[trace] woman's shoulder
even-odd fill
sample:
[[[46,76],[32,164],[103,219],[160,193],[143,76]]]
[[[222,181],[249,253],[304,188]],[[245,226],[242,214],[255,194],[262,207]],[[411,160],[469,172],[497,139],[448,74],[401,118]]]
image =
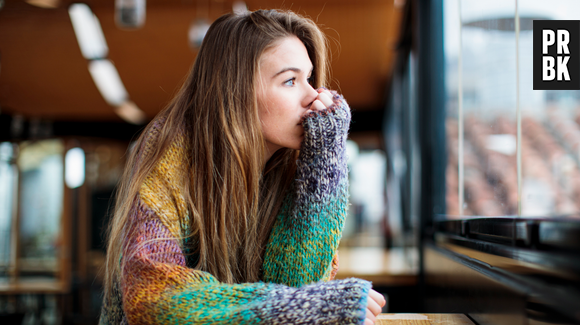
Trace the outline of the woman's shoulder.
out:
[[[156,164],[162,163],[176,165],[173,167],[178,167],[184,161],[168,161],[168,158],[177,154],[182,154],[186,152],[187,143],[185,135],[183,131],[183,127],[171,125],[166,116],[160,114],[151,121],[144,129],[138,140],[130,147],[130,154],[136,156],[135,166],[127,166],[131,168],[139,168],[145,162],[152,162]]]
[[[159,143],[160,134],[165,126],[166,118],[165,116],[157,116],[147,125],[143,131],[143,134],[139,137],[140,139],[135,143],[139,146],[132,149],[137,150],[136,154],[140,156],[144,156],[152,152]]]
[[[189,167],[187,163],[189,161],[186,141],[184,135],[178,132],[167,143],[166,148],[155,148],[152,146],[164,146],[163,142],[155,138],[162,134],[165,121],[161,119],[153,123],[144,138],[145,144],[144,151],[155,152],[160,155],[145,178],[139,189],[139,196],[142,202],[155,213],[158,217],[163,219],[162,222],[171,229],[177,231],[179,227],[179,223],[184,220],[187,213],[185,197],[183,193],[188,175]]]

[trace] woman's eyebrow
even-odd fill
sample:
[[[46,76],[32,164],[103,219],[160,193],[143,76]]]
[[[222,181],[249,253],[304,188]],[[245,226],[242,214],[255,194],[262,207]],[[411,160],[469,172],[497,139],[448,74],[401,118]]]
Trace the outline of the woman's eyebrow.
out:
[[[284,68],[275,74],[272,78],[274,78],[281,74],[286,72],[289,71],[294,71],[292,72],[300,73],[302,70],[298,68],[294,67],[286,67],[288,68]]]
[[[288,71],[292,71],[296,73],[298,73],[302,72],[302,70],[298,68],[294,67],[286,67],[288,68],[284,68],[271,77],[274,78],[281,74],[286,72]],[[310,69],[310,73],[312,73],[313,67]]]

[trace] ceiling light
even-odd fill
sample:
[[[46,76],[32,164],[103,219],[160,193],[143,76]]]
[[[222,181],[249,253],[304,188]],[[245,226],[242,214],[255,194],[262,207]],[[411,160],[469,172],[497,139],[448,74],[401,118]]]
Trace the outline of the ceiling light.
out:
[[[85,153],[81,148],[75,147],[68,150],[65,156],[65,181],[66,185],[70,188],[77,188],[81,186],[84,182],[85,178]]]
[[[57,8],[60,3],[60,0],[26,0],[26,1],[28,4],[43,8]]]
[[[136,106],[136,104],[130,101],[125,101],[119,106],[115,108],[115,111],[121,118],[130,123],[139,125],[142,124],[146,121],[146,117],[145,113]]]
[[[107,103],[112,106],[119,106],[129,97],[126,90],[114,65],[108,60],[94,60],[89,62],[89,71],[98,89]]]
[[[83,56],[87,59],[96,59],[105,58],[108,53],[108,48],[98,19],[86,4],[75,3],[69,7],[69,15]]]
[[[146,0],[116,0],[115,3],[116,14],[115,12],[116,19],[116,23],[119,27],[124,28],[139,28],[143,26],[145,22],[146,12]]]
[[[246,5],[244,1],[234,1],[233,6],[233,12],[238,15],[242,15],[248,12],[247,6]]]
[[[191,25],[189,29],[188,34],[189,44],[191,48],[195,49],[199,49],[206,34],[209,29],[210,25],[207,19],[201,18],[197,18]]]

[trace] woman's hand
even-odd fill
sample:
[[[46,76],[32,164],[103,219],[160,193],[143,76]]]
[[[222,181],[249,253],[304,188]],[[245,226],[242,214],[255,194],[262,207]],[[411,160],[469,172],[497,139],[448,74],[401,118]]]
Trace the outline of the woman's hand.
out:
[[[312,111],[318,111],[323,110],[327,108],[333,104],[333,96],[330,91],[324,88],[320,88],[316,90],[319,93],[311,105],[309,110],[307,110],[306,114],[307,114]]]
[[[370,288],[367,304],[366,317],[364,325],[371,325],[375,323],[376,318],[381,312],[382,307],[386,304],[384,297],[376,291]]]

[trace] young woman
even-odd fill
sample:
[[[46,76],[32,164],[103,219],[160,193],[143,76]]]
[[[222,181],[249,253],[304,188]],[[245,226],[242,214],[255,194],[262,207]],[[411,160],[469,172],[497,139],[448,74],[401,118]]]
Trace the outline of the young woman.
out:
[[[105,292],[101,324],[150,324],[155,323],[194,324],[372,324],[385,301],[368,282],[360,279],[332,280],[337,268],[336,253],[346,215],[348,199],[348,181],[345,147],[351,112],[342,96],[320,87],[326,83],[327,59],[325,37],[313,22],[290,12],[270,10],[237,15],[225,14],[210,26],[189,76],[174,100],[145,129],[132,152],[118,192],[115,214],[110,227],[107,257]]]

